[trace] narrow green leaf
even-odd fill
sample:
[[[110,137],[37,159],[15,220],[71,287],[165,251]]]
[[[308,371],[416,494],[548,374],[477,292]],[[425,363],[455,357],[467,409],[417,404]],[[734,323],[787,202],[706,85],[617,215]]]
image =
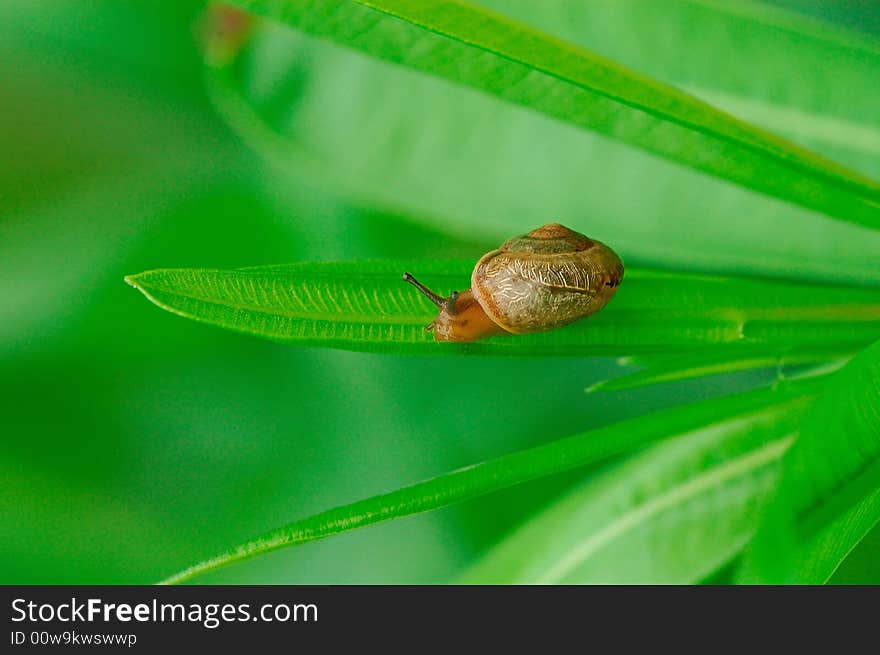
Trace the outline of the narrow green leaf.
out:
[[[644,386],[764,368],[775,367],[780,378],[788,375],[789,367],[813,364],[834,364],[841,366],[853,354],[853,350],[829,349],[804,349],[777,353],[756,351],[752,348],[726,349],[719,348],[707,353],[690,354],[674,356],[661,356],[655,361],[648,363],[644,369],[595,383],[585,390],[590,393],[598,391],[613,391],[636,388]]]
[[[858,161],[864,168],[876,163],[876,159],[880,152],[880,127],[857,120],[846,120],[820,115],[799,109],[766,102],[761,102],[742,97],[696,87],[687,89],[693,94],[742,118],[747,119],[775,132],[796,137],[800,140],[820,144],[836,152],[843,158]]]
[[[552,504],[498,544],[464,576],[463,582],[483,584],[599,584],[696,584],[726,563],[743,547],[758,526],[761,506],[773,489],[779,463],[810,400],[806,397],[772,405],[749,415],[714,423],[692,434],[654,446],[582,485]]]
[[[862,225],[880,227],[880,184],[788,141],[735,118],[690,95],[628,69],[605,58],[490,11],[456,0],[238,0],[232,3],[311,34],[358,49],[370,55],[486,91],[502,99],[643,148],[667,158],[742,185]]]
[[[875,152],[880,145],[876,106],[880,89],[866,88],[864,83],[880,75],[880,43],[866,35],[810,19],[801,14],[780,9],[775,3],[725,0],[665,0],[661,3],[638,0],[615,0],[612,12],[605,0],[479,0],[486,5],[536,27],[596,51],[627,66],[685,90],[734,115],[781,134],[871,176],[880,174]],[[847,92],[855,87],[864,89],[858,94]]]
[[[218,110],[255,151],[273,161],[279,187],[304,178],[364,206],[388,208],[456,236],[494,242],[553,219],[610,243],[632,264],[689,270],[787,276],[826,282],[875,283],[880,277],[880,234],[728,183],[517,105],[499,102],[493,96],[349,50],[270,21],[264,22],[238,58],[229,66],[206,68],[208,87]],[[604,0],[481,0],[515,18],[709,100],[729,112],[785,134],[868,175],[880,176],[880,161],[873,149],[880,131],[876,117],[880,99],[880,50],[844,31],[813,25],[786,13],[784,22],[760,4],[748,12],[731,9],[731,2],[615,0],[613,12]]]
[[[530,480],[594,463],[678,435],[723,429],[719,427],[729,422],[737,423],[775,403],[798,403],[821,390],[821,380],[810,380],[783,385],[776,389],[767,389],[678,407],[595,429],[588,432],[483,462],[419,483],[324,512],[277,529],[248,541],[221,554],[194,565],[168,578],[164,583],[178,583],[219,567],[277,549],[307,542],[383,521],[410,515],[450,505]]]
[[[783,472],[775,499],[769,507],[749,554],[742,566],[740,579],[745,582],[792,583],[825,583],[847,555],[880,519],[880,342],[876,342],[828,380],[827,389],[804,419],[800,436],[785,458]]]
[[[643,271],[628,271],[615,299],[597,315],[563,329],[537,334],[495,338],[471,344],[435,343],[424,327],[437,314],[432,305],[401,280],[402,271],[409,270],[442,293],[467,287],[473,262],[422,261],[418,262],[372,261],[368,262],[297,264],[225,271],[177,269],[151,271],[125,278],[158,306],[183,316],[253,335],[300,344],[365,351],[456,354],[465,353],[508,355],[619,355],[643,352],[673,352],[733,344],[749,344],[784,350],[803,344],[857,347],[872,342],[880,332],[880,290]]]

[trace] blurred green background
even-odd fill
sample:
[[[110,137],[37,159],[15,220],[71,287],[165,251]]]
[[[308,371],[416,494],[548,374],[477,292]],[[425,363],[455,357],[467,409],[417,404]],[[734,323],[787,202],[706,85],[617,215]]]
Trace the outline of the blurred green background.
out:
[[[0,583],[151,583],[205,556],[295,518],[501,454],[657,408],[755,386],[773,377],[759,372],[613,394],[584,394],[584,387],[621,369],[609,359],[528,360],[384,356],[294,348],[204,327],[158,310],[122,282],[123,275],[160,267],[234,267],[277,262],[371,258],[475,257],[518,229],[488,223],[472,232],[415,215],[384,197],[376,203],[354,198],[319,176],[293,175],[230,128],[209,99],[197,37],[203,2],[94,1],[50,4],[8,0],[0,5],[0,399],[3,437],[0,443]],[[582,471],[524,486],[459,506],[283,551],[204,576],[205,583],[438,583],[452,580],[466,565],[555,494],[585,475]],[[830,3],[789,0],[777,4],[870,33],[880,32],[880,6],[871,2]],[[830,234],[877,251],[877,237],[815,217],[799,238],[819,243]],[[630,226],[623,252],[638,263],[667,265],[677,256],[668,243],[655,262],[634,242],[638,227],[659,235],[668,225]],[[357,71],[364,58],[338,52],[332,69]],[[877,536],[858,551],[854,566],[868,570]],[[334,113],[327,110],[327,125],[312,125],[332,141]],[[763,244],[763,235],[744,233],[743,243]],[[438,186],[457,183],[454,170]],[[535,226],[553,218],[534,214]]]

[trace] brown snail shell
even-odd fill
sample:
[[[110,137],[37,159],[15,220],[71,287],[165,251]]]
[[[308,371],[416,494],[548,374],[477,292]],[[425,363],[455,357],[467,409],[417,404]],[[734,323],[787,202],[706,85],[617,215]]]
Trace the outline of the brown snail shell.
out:
[[[508,240],[499,248],[484,255],[476,264],[471,277],[472,288],[460,294],[454,292],[448,299],[438,296],[406,274],[404,278],[419,288],[440,310],[437,319],[426,329],[432,329],[437,341],[470,341],[502,333],[523,334],[549,330],[566,325],[597,312],[611,300],[623,278],[624,266],[617,254],[607,246],[557,223],[553,223]]]

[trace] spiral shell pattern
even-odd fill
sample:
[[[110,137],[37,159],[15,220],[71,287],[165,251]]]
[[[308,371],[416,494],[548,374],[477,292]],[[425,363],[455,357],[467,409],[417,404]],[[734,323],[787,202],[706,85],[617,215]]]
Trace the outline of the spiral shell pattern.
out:
[[[568,324],[597,312],[613,297],[623,277],[624,267],[619,257],[607,246],[559,224],[548,224],[525,235],[509,239],[499,249],[489,252],[477,262],[472,275],[472,289],[474,296],[491,319],[507,332],[521,334],[549,330]]]

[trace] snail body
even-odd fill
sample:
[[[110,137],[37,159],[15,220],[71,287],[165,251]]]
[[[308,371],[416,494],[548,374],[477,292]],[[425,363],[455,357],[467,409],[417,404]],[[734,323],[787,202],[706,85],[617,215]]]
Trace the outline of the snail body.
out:
[[[445,298],[431,291],[406,272],[404,279],[415,286],[439,308],[438,317],[425,328],[433,331],[435,340],[465,342],[502,334],[524,334],[555,329],[591,315],[603,308],[614,295],[623,277],[625,267],[617,254],[607,246],[557,223],[553,223],[508,240],[499,248],[486,254],[476,263],[471,278],[472,288],[460,293],[456,292]]]

